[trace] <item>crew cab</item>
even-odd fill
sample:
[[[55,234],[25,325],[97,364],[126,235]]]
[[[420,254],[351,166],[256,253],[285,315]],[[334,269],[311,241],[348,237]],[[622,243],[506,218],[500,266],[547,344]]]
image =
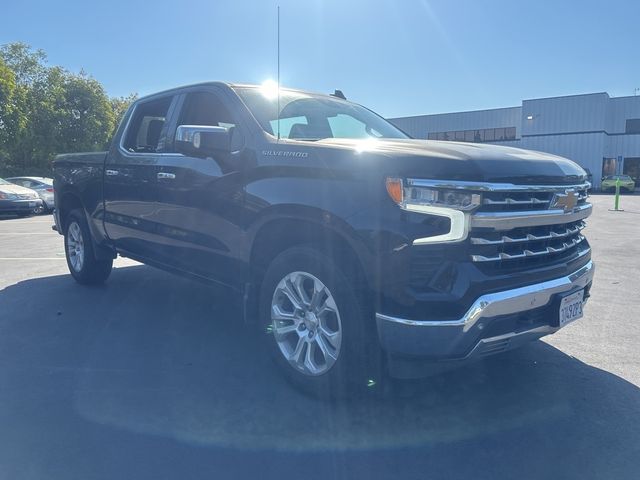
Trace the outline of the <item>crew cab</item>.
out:
[[[107,280],[117,254],[154,266],[225,286],[243,299],[245,321],[266,333],[264,341],[285,374],[308,389],[331,390],[362,384],[383,368],[396,377],[417,377],[433,364],[451,366],[507,350],[552,333],[581,317],[591,288],[594,269],[589,244],[582,232],[591,210],[586,172],[573,161],[550,154],[490,145],[412,139],[375,113],[336,94],[322,95],[295,90],[213,82],[173,89],[137,100],[126,113],[108,152],[59,155],[55,161],[55,215],[57,231],[64,235],[68,268],[78,283],[99,283]]]

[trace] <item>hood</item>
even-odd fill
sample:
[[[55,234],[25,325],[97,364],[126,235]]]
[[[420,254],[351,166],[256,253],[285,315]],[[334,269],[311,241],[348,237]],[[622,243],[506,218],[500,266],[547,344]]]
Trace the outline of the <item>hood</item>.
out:
[[[18,194],[34,194],[37,198],[37,193],[33,190],[19,185],[13,184],[0,184],[0,191],[5,193]]]
[[[406,177],[450,180],[515,183],[520,184],[565,184],[578,183],[586,180],[586,172],[574,162],[566,158],[546,153],[496,145],[441,141],[403,139],[381,140],[324,139],[313,143],[331,148],[351,151],[354,158],[360,157],[370,159],[382,169],[388,170],[386,174]],[[362,160],[358,161],[362,168]]]

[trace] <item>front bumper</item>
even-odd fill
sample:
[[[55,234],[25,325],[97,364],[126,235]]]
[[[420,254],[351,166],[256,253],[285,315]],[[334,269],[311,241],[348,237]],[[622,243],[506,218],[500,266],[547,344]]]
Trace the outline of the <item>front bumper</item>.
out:
[[[36,208],[43,204],[42,199],[36,198],[38,199],[18,200],[0,200],[0,213],[26,213],[32,211]]]
[[[591,261],[569,275],[514,289],[482,295],[472,305],[462,317],[452,320],[413,320],[376,313],[378,334],[382,347],[390,356],[413,357],[437,361],[448,360],[466,360],[504,351],[558,330],[556,303],[561,296],[583,289],[589,289],[594,275],[594,263]]]

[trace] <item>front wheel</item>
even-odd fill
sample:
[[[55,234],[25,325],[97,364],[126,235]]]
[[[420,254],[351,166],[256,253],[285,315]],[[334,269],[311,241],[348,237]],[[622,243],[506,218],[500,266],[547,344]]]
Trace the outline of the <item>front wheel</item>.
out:
[[[267,271],[261,288],[260,307],[263,327],[267,331],[269,348],[274,359],[288,379],[304,390],[315,395],[341,396],[360,390],[378,380],[381,374],[381,355],[377,340],[377,331],[366,291],[356,278],[345,274],[332,259],[309,247],[294,247],[282,253],[274,259]]]
[[[95,258],[89,230],[84,213],[80,210],[73,210],[69,215],[66,224],[66,229],[64,237],[66,259],[69,270],[73,277],[78,283],[90,285],[103,283],[111,273],[113,260],[98,260]]]

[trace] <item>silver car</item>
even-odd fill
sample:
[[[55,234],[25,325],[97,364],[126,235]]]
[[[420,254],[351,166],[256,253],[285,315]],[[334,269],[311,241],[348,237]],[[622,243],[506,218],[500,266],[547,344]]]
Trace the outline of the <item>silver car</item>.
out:
[[[36,191],[14,184],[0,178],[0,214],[12,214],[22,216],[32,215],[35,211],[43,209],[43,202]]]
[[[54,196],[53,179],[45,177],[37,177],[25,176],[23,177],[16,177],[6,178],[7,181],[36,191],[44,203],[33,211],[36,214],[44,213],[52,211],[54,207]]]

